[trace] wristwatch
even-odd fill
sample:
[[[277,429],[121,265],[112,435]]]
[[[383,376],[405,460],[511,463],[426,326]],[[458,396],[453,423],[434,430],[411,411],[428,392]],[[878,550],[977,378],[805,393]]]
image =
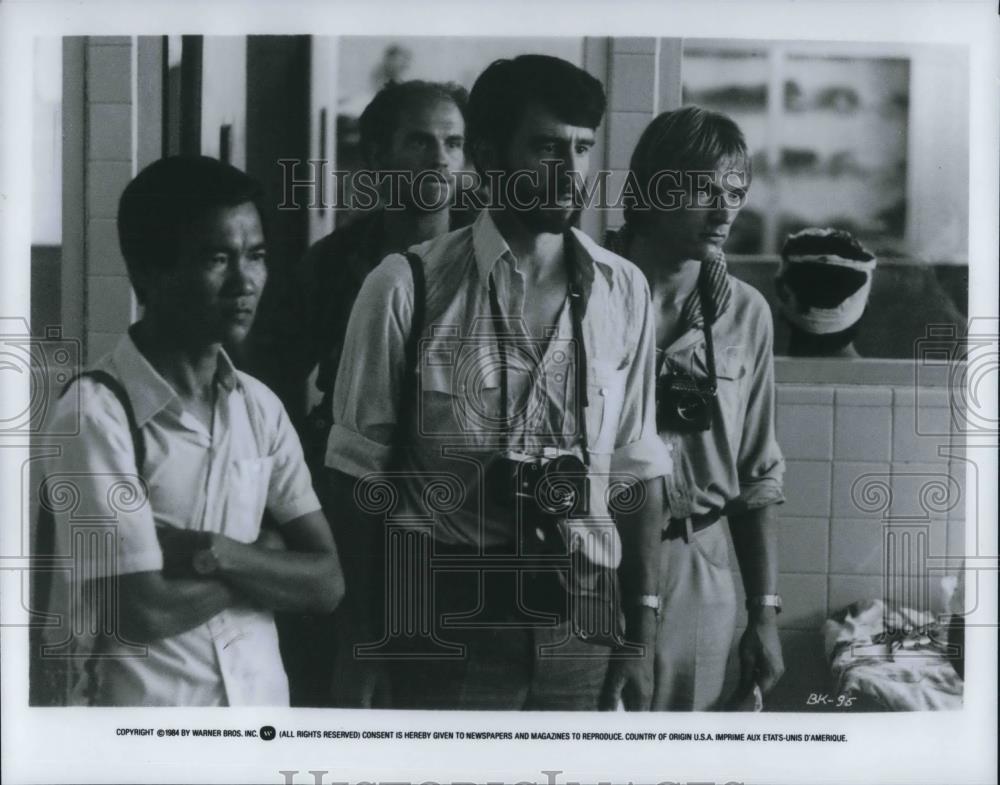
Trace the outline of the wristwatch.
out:
[[[207,532],[203,546],[193,552],[192,559],[192,568],[195,574],[204,577],[212,576],[218,572],[220,566],[218,556],[214,549],[215,538]]]
[[[661,605],[661,599],[659,595],[651,594],[645,594],[637,596],[635,603],[637,606],[650,608],[654,611],[654,615],[658,619],[660,615]]]
[[[762,595],[756,595],[747,597],[746,604],[746,608],[748,611],[755,608],[768,607],[773,607],[776,614],[781,612],[783,604],[780,594],[764,594]]]

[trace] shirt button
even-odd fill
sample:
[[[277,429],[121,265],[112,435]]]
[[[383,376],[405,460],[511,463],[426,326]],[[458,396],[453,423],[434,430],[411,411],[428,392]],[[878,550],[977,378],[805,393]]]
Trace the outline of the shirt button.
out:
[[[606,397],[608,393],[608,388],[604,387],[603,387],[599,389],[599,394]]]

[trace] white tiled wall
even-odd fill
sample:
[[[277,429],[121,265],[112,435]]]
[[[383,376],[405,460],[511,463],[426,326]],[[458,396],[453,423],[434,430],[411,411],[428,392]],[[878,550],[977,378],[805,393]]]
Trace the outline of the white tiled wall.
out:
[[[125,37],[92,37],[87,41],[86,52],[85,204],[86,226],[85,278],[86,294],[85,318],[87,362],[91,362],[110,350],[127,328],[132,316],[132,294],[118,245],[115,221],[120,194],[133,174],[132,115],[132,39]]]
[[[946,389],[878,386],[779,384],[777,392],[777,431],[787,462],[785,479],[787,503],[780,508],[780,587],[786,607],[779,617],[787,672],[769,701],[770,707],[794,710],[803,706],[808,693],[829,690],[819,630],[824,619],[856,600],[885,598],[884,570],[886,531],[925,535],[928,556],[959,555],[964,552],[965,463],[949,456],[954,437],[950,436],[951,414]],[[931,610],[943,610],[940,585],[944,572],[929,572],[924,564],[909,567],[916,573],[897,583],[908,604],[921,604]]]
[[[601,154],[604,159],[596,159],[600,166],[612,173],[607,183],[609,195],[620,195],[632,153],[642,132],[656,114],[679,105],[679,83],[674,74],[679,66],[674,61],[679,58],[678,39],[658,39],[651,37],[606,39],[606,56],[597,75],[607,86],[608,108],[605,123],[607,144]],[[604,230],[621,226],[623,221],[621,208],[614,207],[595,216],[595,234],[603,234]]]

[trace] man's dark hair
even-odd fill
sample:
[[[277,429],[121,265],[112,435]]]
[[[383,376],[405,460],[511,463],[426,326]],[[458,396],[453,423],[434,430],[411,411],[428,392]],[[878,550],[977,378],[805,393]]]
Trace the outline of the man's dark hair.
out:
[[[500,155],[505,151],[528,107],[540,106],[551,112],[562,122],[575,126],[596,129],[600,124],[606,108],[605,91],[599,80],[577,66],[556,57],[532,54],[494,61],[477,79],[470,93],[467,126],[467,140],[475,165],[482,170],[477,149],[490,144]]]
[[[751,161],[744,135],[738,125],[726,115],[696,106],[688,106],[658,115],[644,130],[632,155],[630,164],[631,176],[643,194],[647,194],[652,180],[658,172],[712,171],[725,159],[739,160],[745,172],[745,181],[748,185],[751,177]],[[636,205],[625,203],[624,208],[625,223],[631,230],[640,227],[649,210],[637,209]]]
[[[215,209],[253,203],[264,221],[262,206],[263,189],[257,181],[237,168],[213,158],[201,156],[173,156],[158,160],[143,169],[125,188],[119,202],[117,223],[120,247],[134,288],[137,282],[134,272],[155,269],[168,269],[176,263],[181,237],[189,227]],[[138,300],[144,303],[144,292],[136,288]]]
[[[468,99],[467,90],[456,83],[443,83],[415,80],[398,83],[391,83],[381,89],[363,111],[359,119],[360,143],[361,154],[365,164],[372,167],[373,153],[388,148],[404,114],[434,102],[451,101],[465,118]]]

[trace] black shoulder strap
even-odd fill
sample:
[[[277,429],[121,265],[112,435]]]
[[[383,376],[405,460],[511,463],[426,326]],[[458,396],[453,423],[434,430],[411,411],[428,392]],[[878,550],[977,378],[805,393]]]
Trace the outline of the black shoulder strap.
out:
[[[405,255],[410,266],[414,286],[410,338],[407,347],[406,355],[407,361],[406,373],[409,377],[407,382],[416,382],[415,378],[418,371],[418,361],[419,341],[422,335],[426,316],[426,283],[424,266],[421,257],[414,253],[408,251]]]
[[[124,411],[127,421],[132,442],[137,473],[141,476],[144,470],[145,458],[145,444],[135,416],[133,407],[126,391],[120,382],[108,372],[103,370],[84,371],[73,377],[66,384],[59,395],[63,395],[74,382],[82,378],[89,378],[105,387],[113,394]]]
[[[409,398],[418,394],[417,379],[419,368],[419,343],[424,330],[426,315],[426,281],[423,261],[419,255],[406,251],[405,256],[409,264],[413,281],[413,306],[409,339],[406,346],[404,374],[402,379],[399,409],[393,447],[393,455],[390,461],[390,468],[398,468],[402,462],[402,454],[406,448],[409,435],[412,431],[413,420],[418,402]]]
[[[69,689],[70,672],[66,660],[42,656],[42,628],[34,625],[30,631],[31,639],[30,662],[30,701],[32,705],[65,705]],[[49,609],[53,587],[51,569],[40,568],[56,556],[55,516],[46,504],[42,503],[39,508],[33,559],[39,567],[33,571],[32,581],[33,607],[44,613]],[[108,372],[101,370],[83,371],[69,380],[62,389],[60,396],[64,395],[72,384],[82,378],[89,378],[109,389],[118,401],[125,413],[132,441],[137,474],[142,477],[145,460],[145,445],[129,398],[122,384]],[[94,660],[91,656],[85,663],[86,668],[92,667]]]
[[[709,384],[713,395],[717,388],[717,376],[712,328],[717,317],[716,304],[712,296],[708,279],[707,266],[703,264],[699,273],[697,287],[702,313],[702,327],[705,339],[707,368],[709,373]]]

